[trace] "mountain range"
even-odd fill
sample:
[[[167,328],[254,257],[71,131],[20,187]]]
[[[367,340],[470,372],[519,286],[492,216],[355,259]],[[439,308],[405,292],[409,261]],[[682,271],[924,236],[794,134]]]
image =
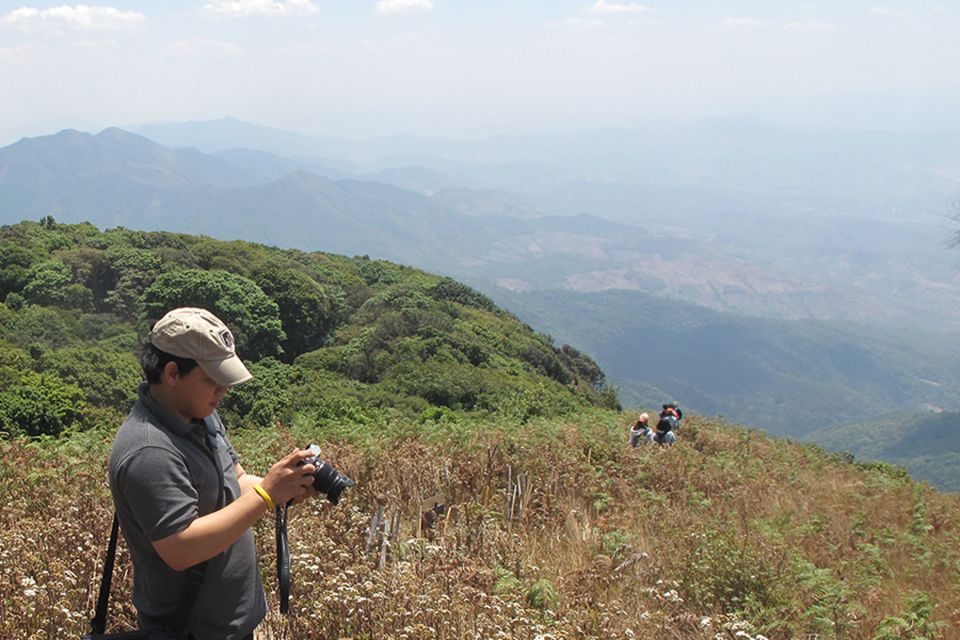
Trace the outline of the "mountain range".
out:
[[[691,408],[792,436],[901,409],[957,408],[954,343],[960,323],[960,261],[950,249],[952,203],[960,187],[960,164],[950,149],[959,136],[791,131],[752,121],[715,121],[677,128],[453,141],[406,137],[356,141],[291,133],[227,119],[213,122],[154,124],[90,134],[71,130],[18,142],[0,150],[0,224],[52,215],[59,221],[203,234],[223,239],[246,239],[277,246],[383,258],[454,276],[481,290],[531,323],[594,355],[628,403],[649,405],[669,396]],[[841,415],[818,407],[844,405]]]

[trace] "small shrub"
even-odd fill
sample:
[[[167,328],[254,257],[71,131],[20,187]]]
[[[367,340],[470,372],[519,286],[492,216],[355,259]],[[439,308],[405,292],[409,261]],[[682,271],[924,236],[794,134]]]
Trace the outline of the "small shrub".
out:
[[[528,604],[532,607],[541,611],[556,608],[559,601],[558,593],[553,583],[547,579],[540,579],[533,584],[527,592],[526,599]]]
[[[523,591],[523,583],[516,577],[512,571],[501,566],[495,567],[495,581],[493,591],[494,595],[505,595],[519,593]]]
[[[881,622],[874,640],[900,640],[907,638],[914,640],[930,640],[942,637],[943,633],[947,628],[947,623],[940,621],[930,621],[934,606],[926,592],[915,592],[907,597],[906,602],[907,609],[899,615],[885,617]]]
[[[631,539],[631,535],[625,532],[616,530],[610,531],[604,534],[601,539],[601,543],[602,553],[609,557],[616,562],[620,561],[624,558],[626,550],[630,547]]]

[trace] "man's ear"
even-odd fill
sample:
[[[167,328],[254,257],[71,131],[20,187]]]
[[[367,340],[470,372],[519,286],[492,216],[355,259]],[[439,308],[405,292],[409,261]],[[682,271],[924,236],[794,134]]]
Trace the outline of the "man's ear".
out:
[[[164,366],[161,373],[161,382],[167,384],[176,381],[180,376],[179,368],[176,363],[172,361],[168,361]]]

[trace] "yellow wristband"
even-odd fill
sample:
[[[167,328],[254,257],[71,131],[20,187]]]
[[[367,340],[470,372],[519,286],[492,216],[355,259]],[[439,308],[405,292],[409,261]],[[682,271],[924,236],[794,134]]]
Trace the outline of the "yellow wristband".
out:
[[[257,484],[253,486],[253,488],[267,504],[270,510],[275,510],[275,505],[272,499],[265,489],[261,485]]]

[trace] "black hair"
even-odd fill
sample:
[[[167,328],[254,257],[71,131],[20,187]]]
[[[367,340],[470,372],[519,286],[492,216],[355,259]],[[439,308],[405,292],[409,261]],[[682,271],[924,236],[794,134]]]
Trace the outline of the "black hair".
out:
[[[161,375],[167,363],[174,362],[180,374],[186,375],[199,365],[195,360],[172,355],[157,348],[146,337],[141,344],[139,359],[146,381],[150,384],[158,384],[161,379]]]

